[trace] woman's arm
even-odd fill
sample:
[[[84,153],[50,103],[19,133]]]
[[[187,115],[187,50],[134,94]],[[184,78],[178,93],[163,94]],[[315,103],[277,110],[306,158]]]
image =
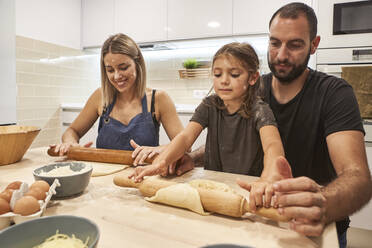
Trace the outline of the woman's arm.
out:
[[[80,113],[69,127],[65,131],[62,136],[62,144],[55,145],[55,151],[60,153],[58,154],[63,155],[68,151],[69,147],[78,145],[80,139],[93,125],[99,116],[99,107],[101,103],[101,89],[99,88],[90,96],[87,102],[84,107]],[[91,142],[86,145],[89,146],[93,143]]]
[[[183,156],[190,148],[200,134],[203,128],[199,123],[195,122],[190,122],[185,129],[174,138],[169,145],[167,145],[165,149],[154,161],[151,165],[145,166],[140,166],[136,168],[134,172],[130,177],[134,177],[136,182],[142,181],[143,177],[151,175],[164,174],[168,171],[168,167],[174,162]]]
[[[173,102],[166,92],[162,91],[156,91],[155,96],[155,114],[157,119],[163,126],[166,133],[170,140],[171,140],[178,134],[183,130],[183,126],[177,114],[175,106]],[[161,145],[157,147],[143,146],[138,145],[134,140],[130,141],[131,146],[135,149],[132,154],[132,156],[134,159],[133,165],[135,166],[143,164],[146,158],[151,158],[157,154],[161,153],[165,148],[166,145]]]
[[[177,114],[175,105],[172,100],[166,92],[162,91],[157,91],[155,95],[155,109],[158,109],[159,121],[163,126],[167,135],[171,141],[178,134],[182,131],[184,127],[183,126]]]

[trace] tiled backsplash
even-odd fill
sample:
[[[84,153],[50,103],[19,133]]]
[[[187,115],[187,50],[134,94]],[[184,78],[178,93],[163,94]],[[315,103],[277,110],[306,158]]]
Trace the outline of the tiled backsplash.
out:
[[[64,47],[19,36],[16,36],[16,72],[17,94],[17,124],[22,125],[32,125],[40,127],[41,131],[33,143],[32,147],[46,146],[55,143],[60,142],[61,133],[60,106],[61,102],[85,102],[94,89],[99,86],[99,67],[97,55],[90,55],[83,51]]]
[[[17,99],[17,114],[18,124],[39,126],[42,130],[31,146],[38,147],[60,142],[61,138],[61,111],[60,104],[65,103],[84,103],[95,89],[100,86],[100,69],[99,65],[100,55],[98,51],[84,51],[60,46],[23,37],[17,36],[16,43],[16,78],[18,90]],[[187,104],[198,105],[202,99],[193,97],[194,90],[201,90],[208,91],[211,87],[211,79],[206,78],[194,79],[180,79],[177,69],[182,69],[182,64],[185,59],[192,58],[209,62],[219,47],[211,47],[165,50],[161,51],[143,51],[146,62],[147,72],[147,87],[158,89],[166,91],[176,104]],[[265,55],[260,58],[265,60]]]

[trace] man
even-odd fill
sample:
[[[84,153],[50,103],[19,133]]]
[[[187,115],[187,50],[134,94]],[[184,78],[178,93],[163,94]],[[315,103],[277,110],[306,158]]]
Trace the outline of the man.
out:
[[[351,86],[341,79],[311,70],[307,66],[310,54],[314,54],[320,41],[320,37],[316,35],[317,31],[317,20],[313,9],[302,3],[291,3],[279,9],[272,17],[269,24],[270,34],[268,57],[269,66],[271,73],[263,76],[264,88],[264,100],[269,103],[276,118],[286,154],[286,158],[291,166],[294,178],[279,181],[274,184],[274,190],[283,194],[277,194],[277,201],[280,213],[290,217],[294,220],[290,225],[292,229],[300,233],[311,236],[317,236],[321,234],[326,223],[336,221],[339,238],[341,247],[346,247],[346,231],[350,222],[347,216],[360,209],[371,197],[372,186],[367,161],[364,142],[364,131],[356,99]]]
[[[293,230],[308,236],[317,236],[322,233],[325,225],[330,222],[337,221],[337,226],[341,247],[346,247],[346,231],[348,227],[349,221],[347,216],[355,212],[368,202],[372,193],[372,184],[367,163],[364,141],[364,132],[357,102],[351,87],[343,80],[309,69],[307,65],[310,55],[315,53],[321,38],[317,34],[317,21],[314,11],[306,5],[301,3],[291,3],[280,8],[272,17],[270,23],[270,39],[268,55],[269,66],[272,73],[263,76],[264,88],[263,97],[270,105],[276,117],[288,162],[284,159],[278,161],[278,172],[282,171],[286,178],[291,177],[291,170],[294,178],[277,181],[273,186],[276,192],[275,201],[280,213],[293,219],[290,226]],[[169,173],[175,173],[179,175],[192,168],[190,157],[184,156],[180,166],[176,171],[173,166],[169,166]],[[202,148],[191,156],[198,158],[204,153]],[[251,190],[251,184],[240,182],[241,187]],[[286,170],[285,166],[289,167],[288,161],[291,169]]]

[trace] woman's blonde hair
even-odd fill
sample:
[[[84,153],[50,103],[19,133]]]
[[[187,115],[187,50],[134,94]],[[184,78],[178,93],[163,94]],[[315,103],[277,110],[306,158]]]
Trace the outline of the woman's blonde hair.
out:
[[[119,33],[109,37],[104,43],[101,50],[101,60],[100,64],[101,68],[101,85],[103,97],[103,107],[106,108],[111,104],[116,96],[117,91],[113,85],[109,81],[106,71],[104,60],[105,55],[109,53],[116,54],[123,54],[128,56],[134,61],[136,68],[136,75],[137,73],[135,84],[137,97],[142,98],[145,93],[146,85],[146,73],[145,62],[142,54],[138,46],[131,38],[124,34]]]
[[[254,49],[250,44],[246,43],[233,42],[225,45],[219,49],[213,57],[212,66],[213,71],[214,64],[217,59],[223,57],[227,59],[234,58],[238,60],[241,64],[248,72],[248,81],[253,77],[255,73],[259,71],[259,59]],[[258,96],[257,93],[260,83],[261,77],[259,76],[256,81],[254,85],[247,84],[247,89],[243,96],[243,101],[241,106],[238,111],[240,115],[246,118],[250,117],[252,113],[252,106],[255,100]],[[213,104],[220,109],[224,109],[226,108],[221,98],[215,94],[211,99]]]

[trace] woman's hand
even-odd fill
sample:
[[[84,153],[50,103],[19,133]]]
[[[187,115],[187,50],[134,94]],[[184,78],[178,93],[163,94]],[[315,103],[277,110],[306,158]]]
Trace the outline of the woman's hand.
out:
[[[134,158],[133,166],[141,165],[145,163],[146,158],[151,158],[158,154],[160,154],[164,149],[164,147],[162,146],[153,147],[149,146],[139,146],[135,141],[131,139],[130,142],[131,146],[135,149],[132,154],[132,158]]]
[[[74,142],[64,142],[66,143],[49,145],[50,148],[54,149],[54,152],[59,154],[59,156],[63,156],[67,154],[67,150],[68,151],[70,147],[77,146],[81,146],[78,143]],[[89,142],[85,144],[84,147],[90,147],[93,143],[94,142]]]

